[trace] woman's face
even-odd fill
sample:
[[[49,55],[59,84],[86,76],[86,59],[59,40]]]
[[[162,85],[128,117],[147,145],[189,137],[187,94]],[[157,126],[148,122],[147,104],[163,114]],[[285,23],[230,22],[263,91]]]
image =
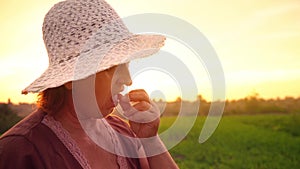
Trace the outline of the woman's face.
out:
[[[116,66],[113,67],[104,71],[97,73],[95,79],[95,93],[97,101],[98,106],[103,116],[104,117],[110,114],[116,105],[116,98],[117,94],[118,94],[124,90],[124,85],[130,86],[132,82],[128,68],[129,64],[127,63],[128,64],[123,64]]]

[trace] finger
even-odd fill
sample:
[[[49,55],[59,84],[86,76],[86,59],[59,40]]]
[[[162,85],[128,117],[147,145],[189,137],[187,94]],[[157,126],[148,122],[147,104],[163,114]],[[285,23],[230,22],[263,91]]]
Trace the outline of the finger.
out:
[[[122,105],[122,103],[120,103],[121,106],[124,112],[122,113],[128,118],[129,118],[135,115],[135,114],[142,113],[143,113],[151,108],[151,105],[147,102],[142,101],[142,102],[137,103],[133,106],[129,105],[131,104],[128,105],[128,103],[123,103],[123,106]],[[122,107],[124,107],[130,107],[125,110],[126,109]]]
[[[135,89],[133,90],[132,90],[128,93],[141,92],[148,93],[143,89]]]
[[[129,95],[129,97],[130,101],[137,102],[144,101],[150,103],[150,99],[148,95],[145,91],[146,90],[140,89],[138,90],[136,90],[130,91],[128,95]]]
[[[133,115],[135,113],[139,111],[133,107],[130,102],[128,94],[127,94],[123,96],[120,94],[119,96],[118,94],[119,102],[119,103],[123,111],[124,116],[128,118],[129,117]],[[142,103],[142,105],[138,106],[139,109],[143,109],[141,108],[145,107],[144,103]]]
[[[148,102],[144,101],[140,101],[135,104],[132,106],[129,99],[129,96],[127,95],[121,96],[123,95],[118,95],[120,105],[123,111],[124,116],[130,120],[131,121],[139,123],[147,123],[155,120],[155,119],[159,118],[160,114],[160,111],[156,104],[151,100]]]
[[[132,105],[131,107],[129,96],[127,94],[123,96],[123,95],[120,94],[118,95],[119,103],[121,107],[124,111],[128,111],[128,110],[132,109]]]
[[[132,115],[127,117],[130,122],[141,123],[149,123],[157,119],[158,119],[156,114],[153,113],[148,111],[142,111],[136,112],[136,111],[132,113]]]
[[[148,123],[153,121],[159,118],[160,116],[160,114],[159,109],[158,109],[150,104],[146,102],[140,103],[136,105],[135,104],[134,110],[136,111],[127,112],[127,118],[131,121],[138,123]],[[148,109],[145,111],[143,110]],[[138,109],[140,110],[137,110]]]
[[[137,103],[132,107],[134,108],[138,111],[145,111],[149,110],[151,106],[150,103],[149,103],[145,101],[142,101]]]

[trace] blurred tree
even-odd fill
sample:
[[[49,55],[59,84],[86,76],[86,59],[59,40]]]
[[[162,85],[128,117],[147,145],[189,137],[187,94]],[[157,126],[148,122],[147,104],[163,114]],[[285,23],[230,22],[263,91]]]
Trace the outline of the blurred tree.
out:
[[[15,124],[21,120],[21,117],[17,116],[17,114],[11,110],[8,104],[0,104],[0,134],[4,133],[6,131],[10,128]]]
[[[203,116],[204,115],[208,115],[209,110],[210,106],[210,103],[205,100],[202,95],[197,95],[198,102],[199,100],[200,102],[198,114],[199,115]]]
[[[180,96],[177,97],[175,102],[180,103],[182,100]]]
[[[259,100],[259,94],[256,92],[254,92],[247,97],[246,98],[246,103],[245,108],[247,112],[248,110],[250,114],[256,114],[261,112],[261,106]]]

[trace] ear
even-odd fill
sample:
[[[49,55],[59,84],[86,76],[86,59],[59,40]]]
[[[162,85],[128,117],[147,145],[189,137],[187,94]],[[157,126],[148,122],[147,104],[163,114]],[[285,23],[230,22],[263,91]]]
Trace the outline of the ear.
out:
[[[72,90],[72,82],[68,82],[64,84],[65,88],[68,90]]]

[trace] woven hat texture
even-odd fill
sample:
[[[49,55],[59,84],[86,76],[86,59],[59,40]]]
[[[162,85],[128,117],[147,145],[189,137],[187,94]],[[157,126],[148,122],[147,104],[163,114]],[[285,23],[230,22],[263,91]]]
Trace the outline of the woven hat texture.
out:
[[[67,82],[83,79],[91,75],[119,64],[126,63],[134,59],[148,56],[158,52],[160,48],[164,45],[165,37],[161,35],[137,34],[132,34],[123,23],[121,19],[111,6],[103,0],[68,0],[57,3],[53,6],[45,16],[43,26],[43,37],[49,60],[49,65],[46,71],[32,83],[21,92],[24,94],[30,92],[34,93],[63,85]]]

